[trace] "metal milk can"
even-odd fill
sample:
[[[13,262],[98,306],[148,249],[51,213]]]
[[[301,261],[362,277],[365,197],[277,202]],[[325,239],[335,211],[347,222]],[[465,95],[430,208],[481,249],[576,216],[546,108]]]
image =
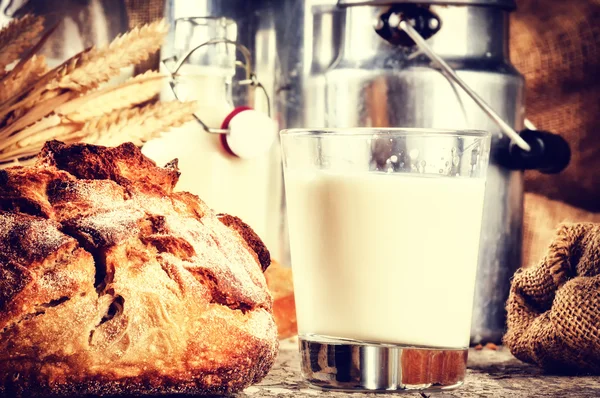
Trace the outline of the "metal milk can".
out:
[[[472,343],[501,341],[505,326],[505,304],[512,275],[521,264],[523,201],[523,169],[536,168],[546,172],[558,172],[568,165],[570,155],[568,144],[558,136],[532,129],[524,131],[524,79],[509,61],[509,15],[515,6],[514,0],[423,0],[401,1],[379,0],[372,1],[350,0],[289,0],[275,6],[275,27],[277,34],[278,69],[275,104],[283,128],[366,127],[409,127],[488,130],[494,134],[487,186],[471,336]]]

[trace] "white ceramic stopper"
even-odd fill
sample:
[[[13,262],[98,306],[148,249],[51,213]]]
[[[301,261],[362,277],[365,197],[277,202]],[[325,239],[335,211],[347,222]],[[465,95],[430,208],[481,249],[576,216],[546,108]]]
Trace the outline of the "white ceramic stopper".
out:
[[[270,149],[277,134],[277,124],[265,114],[252,109],[237,109],[232,112],[232,116],[227,118],[222,128],[228,128],[229,132],[225,137],[227,145],[232,153],[241,158],[250,159],[264,154]]]

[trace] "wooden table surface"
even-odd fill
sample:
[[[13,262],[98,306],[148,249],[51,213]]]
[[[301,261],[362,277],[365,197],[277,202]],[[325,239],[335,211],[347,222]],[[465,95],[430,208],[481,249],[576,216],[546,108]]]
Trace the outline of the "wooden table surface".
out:
[[[440,393],[403,393],[401,397],[460,397],[464,398],[479,397],[509,398],[530,397],[547,397],[600,398],[600,377],[574,377],[550,375],[545,374],[535,366],[525,364],[517,360],[505,349],[501,347],[496,351],[486,349],[478,351],[472,349],[469,353],[469,368],[465,384],[456,390]],[[279,356],[275,365],[268,376],[258,385],[246,389],[239,397],[276,397],[280,398],[291,397],[356,397],[373,397],[380,398],[400,396],[396,394],[352,394],[337,392],[323,392],[309,388],[301,379],[297,344],[297,340],[292,339],[282,342]]]

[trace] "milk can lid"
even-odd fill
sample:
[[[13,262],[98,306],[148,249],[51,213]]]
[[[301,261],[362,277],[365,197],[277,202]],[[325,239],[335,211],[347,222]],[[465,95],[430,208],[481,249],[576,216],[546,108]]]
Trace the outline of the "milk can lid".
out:
[[[486,6],[503,8],[512,10],[516,8],[516,4],[515,0],[338,0],[338,5],[341,6],[366,5],[385,5],[401,3],[423,4],[436,5],[442,4],[445,5],[467,5]]]

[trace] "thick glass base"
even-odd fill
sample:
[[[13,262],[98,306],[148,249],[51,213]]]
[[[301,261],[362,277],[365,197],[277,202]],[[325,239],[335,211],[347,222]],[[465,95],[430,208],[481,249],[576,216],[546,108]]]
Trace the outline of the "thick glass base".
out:
[[[468,349],[445,349],[371,343],[347,339],[335,339],[330,337],[311,335],[299,337],[301,357],[301,366],[303,377],[311,386],[323,389],[354,391],[384,392],[410,390],[444,390],[456,388],[463,384],[466,371]]]

